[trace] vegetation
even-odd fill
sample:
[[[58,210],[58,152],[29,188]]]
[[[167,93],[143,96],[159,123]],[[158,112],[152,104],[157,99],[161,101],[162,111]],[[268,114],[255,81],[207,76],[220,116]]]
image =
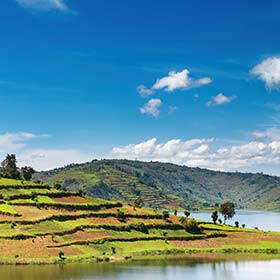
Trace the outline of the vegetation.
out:
[[[122,160],[95,160],[91,162],[83,164],[73,164],[62,168],[40,173],[34,175],[35,180],[42,180],[51,185],[57,184],[66,189],[72,191],[84,190],[88,195],[105,199],[121,201],[132,204],[140,196],[146,207],[176,209],[180,210],[185,209],[193,211],[198,210],[214,210],[221,204],[226,201],[232,201],[239,210],[243,208],[280,211],[280,200],[279,196],[280,188],[280,178],[259,173],[255,174],[233,172],[229,173],[213,171],[197,168],[192,168],[167,163],[151,162],[145,162]]]
[[[258,230],[204,222],[190,219],[188,214],[183,217],[172,215],[167,211],[159,212],[144,207],[140,208],[112,201],[89,197],[80,192],[67,192],[39,183],[9,179],[0,179],[1,200],[0,211],[0,263],[60,263],[93,259],[97,261],[137,258],[144,256],[155,255],[209,253],[245,253],[266,254],[271,257],[280,253],[280,234],[263,232]]]
[[[226,202],[222,204],[221,205],[219,209],[219,212],[223,215],[224,219],[224,223],[225,225],[227,220],[232,218],[235,214],[235,208],[234,203],[230,202]]]
[[[7,154],[6,158],[1,162],[0,175],[0,177],[19,180],[20,179],[27,180],[25,181],[30,181],[35,173],[35,170],[31,167],[27,166],[23,167],[20,170],[17,166],[17,162],[16,155],[14,154]]]
[[[213,222],[215,225],[218,219],[218,212],[216,209],[214,212],[213,210],[211,217],[213,221]]]

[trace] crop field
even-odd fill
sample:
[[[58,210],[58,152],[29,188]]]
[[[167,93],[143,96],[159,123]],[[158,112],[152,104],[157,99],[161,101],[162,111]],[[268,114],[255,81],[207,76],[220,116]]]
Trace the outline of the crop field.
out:
[[[1,197],[0,212],[0,262],[4,264],[51,263],[70,262],[90,260],[101,261],[136,258],[141,256],[167,254],[187,254],[197,252],[210,252],[214,253],[233,252],[257,254],[276,255],[280,254],[280,234],[248,229],[238,228],[226,225],[218,225],[201,221],[194,221],[190,219],[183,219],[174,215],[166,216],[160,211],[143,208],[136,208],[116,201],[114,202],[86,196],[78,192],[68,192],[55,189],[45,185],[12,180],[0,179],[0,193]],[[194,223],[193,228],[187,225]]]

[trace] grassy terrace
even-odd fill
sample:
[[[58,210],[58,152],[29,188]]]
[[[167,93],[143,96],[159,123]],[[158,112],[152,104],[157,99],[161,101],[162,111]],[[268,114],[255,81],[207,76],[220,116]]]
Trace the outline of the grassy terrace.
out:
[[[199,221],[200,232],[195,233],[184,225],[178,217],[174,216],[164,219],[162,213],[147,209],[135,209],[131,206],[105,200],[79,196],[77,193],[62,192],[43,185],[37,185],[33,183],[4,179],[0,179],[0,192],[1,196],[0,213],[0,263],[24,264],[29,263],[49,263],[68,262],[86,260],[94,260],[98,261],[137,258],[158,255],[169,255],[201,253],[235,253],[271,256],[280,256],[280,234],[264,232],[257,230],[243,229],[222,225],[216,225]]]

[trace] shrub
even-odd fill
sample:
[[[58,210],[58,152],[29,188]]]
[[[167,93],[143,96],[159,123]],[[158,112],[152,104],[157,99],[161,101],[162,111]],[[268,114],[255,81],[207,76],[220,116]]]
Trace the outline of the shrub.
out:
[[[162,218],[165,220],[167,220],[170,216],[168,211],[163,211],[162,214]]]
[[[124,212],[119,209],[117,209],[117,211],[116,218],[121,221],[124,222],[126,221],[126,217]]]
[[[185,212],[184,210],[185,217],[188,218],[189,217],[191,213],[190,212],[186,210]]]
[[[65,260],[66,259],[64,254],[63,251],[59,251],[58,255],[61,260]]]
[[[202,231],[202,230],[199,226],[197,222],[193,219],[189,219],[191,220],[186,220],[184,226],[186,231],[192,233],[201,233]]]
[[[147,226],[143,223],[138,223],[136,224],[131,224],[130,227],[133,231],[134,230],[148,234],[149,232]]]
[[[213,222],[215,225],[218,219],[218,212],[216,209],[214,212],[213,210],[211,217],[213,221]]]
[[[245,228],[246,225],[244,224],[242,224],[242,228]]]
[[[176,208],[174,211],[174,214],[176,217],[178,212]]]
[[[115,247],[111,247],[112,254],[116,254],[116,248]]]
[[[221,225],[222,224],[222,220],[220,219],[218,219],[218,221]]]
[[[237,221],[235,221],[235,227],[239,228],[239,222]]]
[[[186,220],[186,218],[184,217],[180,217],[179,220],[182,224],[184,224]]]

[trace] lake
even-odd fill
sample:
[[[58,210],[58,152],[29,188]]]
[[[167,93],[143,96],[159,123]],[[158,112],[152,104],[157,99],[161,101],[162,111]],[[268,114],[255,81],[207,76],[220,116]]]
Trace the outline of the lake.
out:
[[[262,280],[266,279],[273,280],[280,280],[280,260],[262,261],[231,261],[227,262],[221,261],[211,262],[202,260],[185,260],[153,261],[135,262],[119,264],[115,263],[97,264],[84,264],[53,266],[4,266],[0,267],[1,280],[93,280],[156,280],[171,280],[180,279],[203,280],[252,280]]]
[[[237,210],[235,215],[232,219],[228,221],[228,223],[234,225],[234,221],[239,221],[240,227],[243,223],[244,224],[249,228],[253,228],[258,227],[258,228],[263,230],[278,231],[280,232],[280,213],[274,212],[261,211],[241,210]],[[207,221],[212,221],[211,217],[211,213],[192,213],[191,216],[192,217],[196,219]],[[222,216],[218,217],[222,219],[223,220]]]

